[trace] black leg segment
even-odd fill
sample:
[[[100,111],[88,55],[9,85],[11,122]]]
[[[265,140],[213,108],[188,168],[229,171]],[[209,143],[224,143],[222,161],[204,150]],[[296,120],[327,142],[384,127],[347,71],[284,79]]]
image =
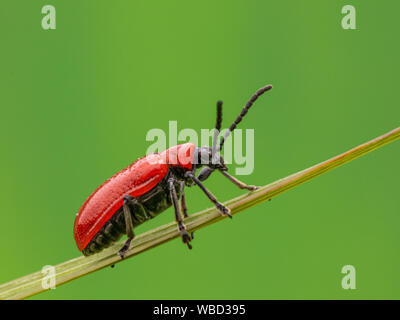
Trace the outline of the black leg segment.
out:
[[[191,171],[187,171],[185,174],[186,176],[191,178],[194,182],[195,184],[199,186],[209,199],[221,213],[222,214],[232,218],[231,214],[230,213],[230,209],[226,207],[217,200],[212,194],[202,183]]]
[[[128,238],[125,243],[124,245],[119,252],[121,259],[123,259],[126,252],[129,248],[131,242],[134,237],[133,226],[133,221],[132,219],[133,215],[133,211],[132,206],[129,206],[128,203],[138,203],[138,201],[133,197],[126,195],[128,196],[124,196],[123,205],[124,219],[125,217],[126,233]]]
[[[186,199],[184,191],[185,183],[184,181],[181,181],[180,186],[180,194],[181,200],[180,198],[181,206],[181,211],[183,214],[184,218],[186,218],[188,217]],[[194,237],[194,232],[191,232],[190,235],[193,241]]]
[[[188,217],[187,208],[186,200],[184,191],[185,183],[184,181],[181,181],[180,186],[180,194],[181,200],[180,198],[181,204],[181,211],[183,214],[184,218],[186,218]]]
[[[247,185],[236,178],[232,176],[225,171],[221,170],[218,170],[233,183],[241,189],[246,189],[252,191],[253,191],[258,189],[259,188],[253,185]]]
[[[173,203],[175,215],[175,221],[177,222],[178,226],[182,239],[183,242],[187,245],[189,249],[192,249],[190,242],[192,239],[186,230],[186,229],[183,223],[181,214],[179,208],[179,203],[174,183],[175,183],[176,179],[172,177],[168,179],[168,187],[170,195],[171,201]]]

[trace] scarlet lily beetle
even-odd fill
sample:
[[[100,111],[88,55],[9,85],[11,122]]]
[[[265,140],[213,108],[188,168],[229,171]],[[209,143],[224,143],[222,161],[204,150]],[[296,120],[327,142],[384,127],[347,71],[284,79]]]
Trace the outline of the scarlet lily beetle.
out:
[[[256,92],[246,104],[227,132],[220,140],[218,145],[218,133],[221,129],[222,115],[222,101],[217,101],[217,120],[212,147],[197,147],[191,143],[181,144],[170,148],[161,153],[153,153],[139,159],[126,168],[116,174],[99,186],[85,201],[77,214],[74,225],[74,236],[78,249],[86,256],[99,252],[118,240],[125,233],[128,238],[119,253],[122,259],[134,237],[133,229],[145,221],[154,217],[173,205],[177,225],[183,242],[191,249],[192,247],[190,243],[193,237],[187,232],[182,218],[188,217],[184,190],[185,186],[198,185],[223,216],[231,217],[229,208],[220,203],[202,183],[213,171],[218,170],[233,183],[241,189],[256,190],[255,186],[245,184],[229,174],[223,160],[219,153],[226,139],[237,126],[259,96],[271,89],[272,85],[267,85]],[[196,178],[196,170],[204,166]]]

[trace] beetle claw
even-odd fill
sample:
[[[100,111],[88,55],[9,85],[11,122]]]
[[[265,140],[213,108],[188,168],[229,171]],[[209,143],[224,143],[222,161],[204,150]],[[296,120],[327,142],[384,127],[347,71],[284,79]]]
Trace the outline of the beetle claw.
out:
[[[192,247],[190,243],[191,239],[192,241],[192,237],[188,234],[186,230],[182,229],[180,230],[181,236],[183,243],[187,244],[188,247],[191,251]]]
[[[216,206],[218,210],[219,210],[221,214],[230,217],[228,218],[232,218],[232,215],[230,213],[230,209],[219,203]]]
[[[124,260],[124,256],[127,250],[129,249],[132,238],[128,238],[124,245],[121,249],[121,250],[118,251],[118,253],[122,260],[123,258]]]
[[[247,190],[252,191],[258,190],[260,187],[252,185],[247,185],[246,188]]]

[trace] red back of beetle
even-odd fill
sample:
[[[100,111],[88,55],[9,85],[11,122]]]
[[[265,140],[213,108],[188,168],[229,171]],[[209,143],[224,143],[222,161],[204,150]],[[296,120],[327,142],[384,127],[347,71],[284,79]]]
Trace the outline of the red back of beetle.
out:
[[[116,174],[106,181],[92,193],[82,205],[76,217],[74,227],[74,236],[79,250],[82,251],[105,224],[123,204],[123,196],[128,195],[135,197],[141,196],[155,187],[167,174],[170,166],[180,166],[191,171],[193,161],[195,145],[191,143],[187,143],[172,147],[159,154],[152,154],[139,159],[129,166]]]

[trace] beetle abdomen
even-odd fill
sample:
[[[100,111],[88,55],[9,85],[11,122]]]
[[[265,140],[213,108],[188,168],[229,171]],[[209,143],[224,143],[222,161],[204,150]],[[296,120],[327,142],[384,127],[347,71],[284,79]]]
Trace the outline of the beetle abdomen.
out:
[[[168,172],[168,165],[162,163],[161,158],[158,154],[152,154],[138,160],[125,169],[119,172],[105,182],[91,194],[81,207],[75,220],[74,229],[74,235],[79,251],[85,249],[94,236],[101,230],[122,205],[124,196],[129,195],[135,197],[139,197],[155,187],[165,176]]]
[[[137,197],[137,199],[141,204],[142,208],[133,206],[133,211],[132,220],[134,227],[135,227],[148,220],[153,218],[167,209],[172,205],[168,192],[166,192],[167,184],[166,185],[167,177],[166,177],[153,189],[141,196]],[[122,208],[119,208],[114,214],[95,235],[86,247],[81,252],[86,256],[99,252],[110,246],[121,238],[126,232],[125,217]]]
[[[89,243],[81,252],[86,256],[99,252],[113,244],[114,242],[118,241],[125,232],[125,222],[123,212],[122,210],[118,210],[111,219],[108,220],[102,228],[92,239]]]

